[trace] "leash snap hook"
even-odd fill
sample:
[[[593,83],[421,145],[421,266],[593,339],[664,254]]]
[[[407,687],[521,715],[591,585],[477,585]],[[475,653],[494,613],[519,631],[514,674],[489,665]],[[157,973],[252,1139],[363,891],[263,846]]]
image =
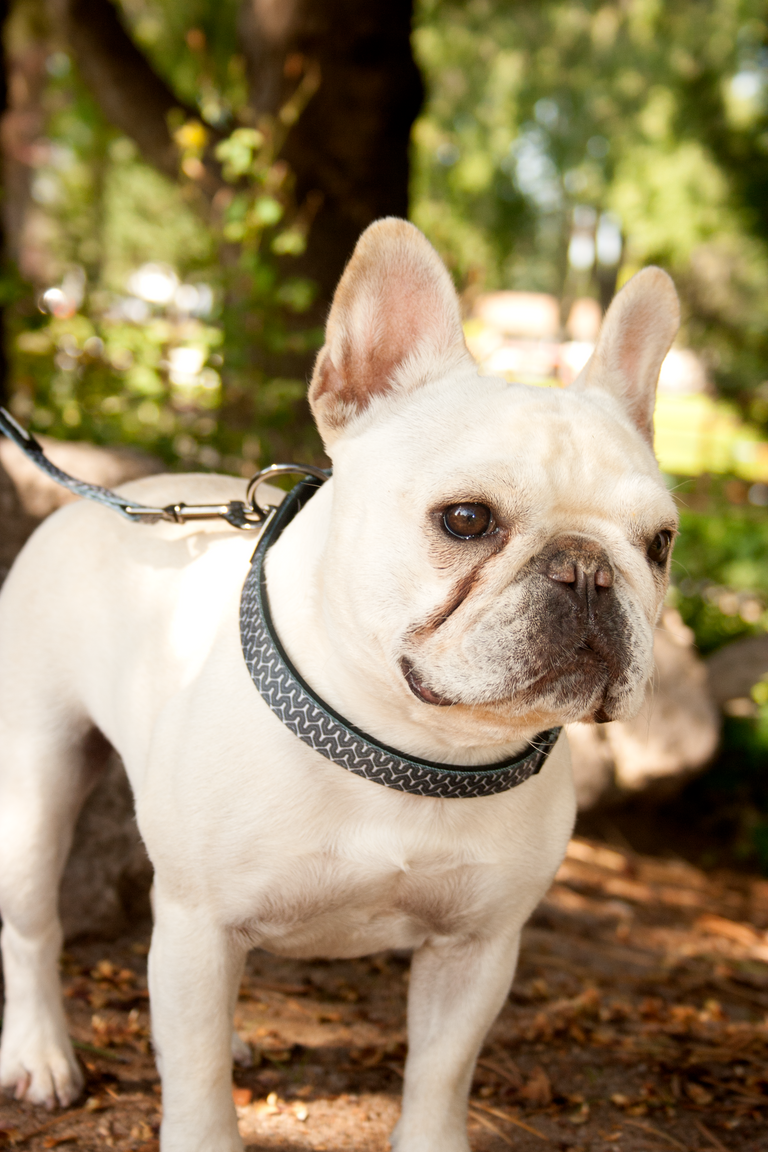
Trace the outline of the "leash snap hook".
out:
[[[248,481],[246,500],[231,500],[226,503],[210,504],[190,504],[180,501],[161,507],[151,507],[128,500],[107,488],[79,480],[69,475],[48,460],[42,447],[32,435],[23,428],[5,408],[0,407],[0,432],[10,438],[24,454],[54,481],[79,496],[94,500],[111,508],[135,523],[153,524],[159,522],[182,524],[192,521],[222,519],[235,529],[247,531],[262,529],[275,510],[275,506],[269,505],[262,507],[256,499],[257,490],[262,483],[282,475],[302,475],[308,478],[304,486],[318,487],[330,477],[330,472],[311,465],[295,464],[272,464],[260,471]]]
[[[330,473],[318,467],[308,465],[292,463],[288,464],[272,464],[259,471],[249,480],[246,491],[246,505],[250,504],[250,512],[258,518],[258,523],[262,523],[277,506],[267,505],[263,507],[258,502],[256,493],[262,484],[281,476],[288,475],[302,475],[313,478],[317,481],[319,486],[329,479]]]

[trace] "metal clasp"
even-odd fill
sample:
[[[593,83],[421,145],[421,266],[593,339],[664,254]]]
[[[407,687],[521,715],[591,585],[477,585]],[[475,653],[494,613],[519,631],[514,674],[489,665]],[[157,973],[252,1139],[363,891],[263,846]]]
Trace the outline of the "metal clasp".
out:
[[[256,498],[256,493],[261,484],[283,475],[299,474],[313,477],[323,483],[329,478],[329,472],[314,466],[297,464],[272,464],[261,470],[249,480],[246,491],[246,502],[250,502],[253,512],[265,519],[274,506],[268,505],[264,509],[259,505]]]
[[[124,506],[123,513],[140,521],[163,521],[178,524],[202,520],[223,519],[233,527],[246,531],[260,529],[276,507],[269,505],[263,507],[257,502],[256,494],[261,484],[279,476],[296,474],[311,476],[324,483],[329,477],[329,473],[315,466],[298,464],[273,464],[263,469],[250,479],[247,486],[245,501],[234,500],[224,504],[213,504],[191,505],[181,502],[158,508],[142,506]]]

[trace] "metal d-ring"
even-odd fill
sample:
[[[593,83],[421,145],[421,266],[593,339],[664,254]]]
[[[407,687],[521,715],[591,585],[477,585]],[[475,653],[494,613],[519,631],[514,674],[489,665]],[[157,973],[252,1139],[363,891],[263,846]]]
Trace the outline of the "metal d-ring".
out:
[[[329,479],[330,473],[320,468],[314,466],[301,464],[272,464],[259,471],[249,480],[246,491],[246,504],[250,503],[255,513],[263,518],[267,517],[272,506],[263,507],[256,501],[256,492],[261,484],[280,476],[297,474],[311,476],[323,483]]]

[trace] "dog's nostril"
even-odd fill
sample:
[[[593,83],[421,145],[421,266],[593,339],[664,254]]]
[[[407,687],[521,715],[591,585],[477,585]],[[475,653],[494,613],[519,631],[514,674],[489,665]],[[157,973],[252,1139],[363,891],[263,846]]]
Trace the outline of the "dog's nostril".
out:
[[[607,551],[596,542],[585,537],[560,537],[544,550],[536,562],[536,571],[550,580],[564,593],[568,593],[569,597],[594,607],[601,598],[614,587],[616,576]]]
[[[546,571],[547,577],[555,582],[566,586],[578,595],[589,595],[590,589],[598,593],[612,588],[614,581],[614,574],[610,565],[605,564],[595,569],[590,565],[581,563],[577,560],[569,561],[560,558],[549,566]]]
[[[613,586],[614,580],[613,570],[608,567],[603,568],[598,568],[595,574],[594,580],[597,588],[609,589]]]
[[[567,584],[576,584],[579,574],[576,564],[572,562],[564,562],[562,561],[551,566],[547,572],[548,577],[557,582]]]

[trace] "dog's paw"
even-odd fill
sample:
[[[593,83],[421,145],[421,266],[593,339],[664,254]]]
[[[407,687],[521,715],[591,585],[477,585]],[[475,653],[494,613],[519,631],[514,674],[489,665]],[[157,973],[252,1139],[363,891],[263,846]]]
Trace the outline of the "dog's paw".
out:
[[[82,1090],[84,1081],[68,1040],[63,1044],[27,1037],[24,1043],[12,1052],[10,1044],[4,1044],[0,1058],[0,1086],[14,1095],[16,1099],[53,1109],[57,1103],[63,1107],[69,1106],[78,1096]]]
[[[249,1044],[241,1038],[237,1032],[233,1030],[231,1045],[232,1057],[235,1064],[241,1067],[250,1067],[253,1062],[253,1055]]]

